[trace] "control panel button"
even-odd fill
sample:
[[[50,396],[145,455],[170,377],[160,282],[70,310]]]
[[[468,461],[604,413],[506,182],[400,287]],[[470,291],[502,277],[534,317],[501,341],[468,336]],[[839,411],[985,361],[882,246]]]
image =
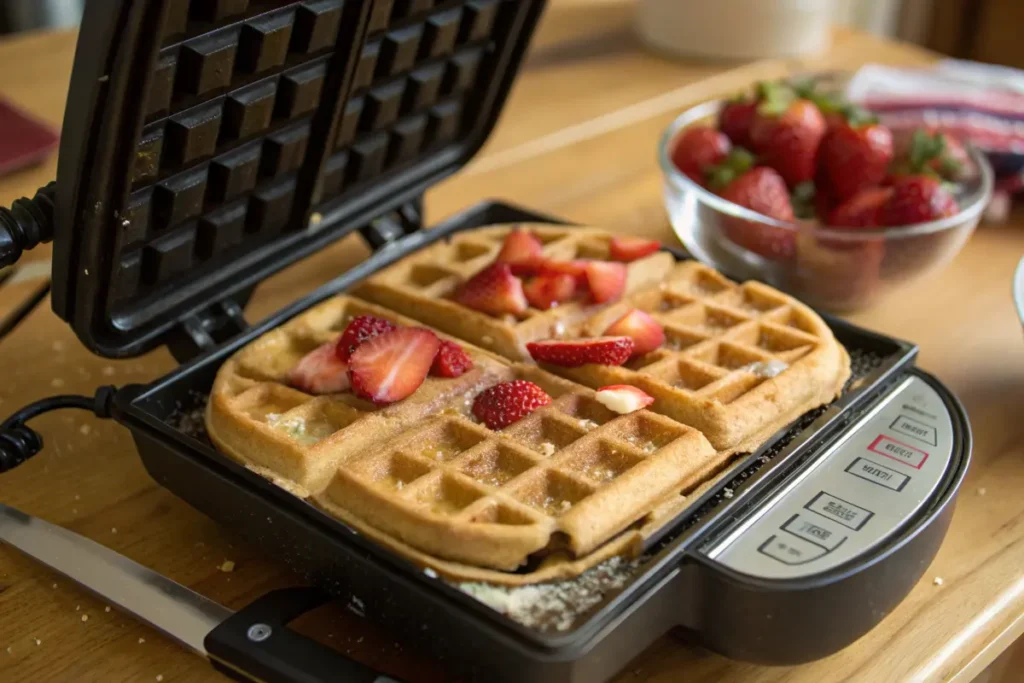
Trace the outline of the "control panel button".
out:
[[[895,471],[866,458],[858,457],[844,470],[856,477],[898,492],[902,491],[910,480],[909,476]]]
[[[843,543],[847,538],[846,534],[837,532],[825,523],[809,519],[806,515],[794,514],[781,528],[785,531],[821,547],[830,552]]]
[[[869,445],[868,450],[914,468],[921,469],[928,457],[929,453],[886,436],[879,436]]]
[[[889,428],[893,431],[905,435],[930,445],[937,445],[937,433],[936,428],[904,414],[900,414],[893,422]]]
[[[860,530],[875,513],[833,495],[822,490],[803,507],[853,530]]]
[[[939,417],[922,409],[918,406],[920,405],[919,397],[912,397],[912,400],[919,405],[908,403],[904,403],[902,406],[902,410],[915,415],[920,419],[929,420],[933,422],[939,422]]]
[[[825,549],[792,536],[786,535],[773,535],[758,547],[758,551],[763,554],[787,565],[798,565],[811,562],[827,553]]]

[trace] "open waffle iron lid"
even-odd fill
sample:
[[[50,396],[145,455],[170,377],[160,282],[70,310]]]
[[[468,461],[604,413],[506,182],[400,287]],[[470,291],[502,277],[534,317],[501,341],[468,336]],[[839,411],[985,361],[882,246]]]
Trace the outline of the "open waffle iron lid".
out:
[[[53,267],[53,307],[93,352],[110,357],[137,355],[166,343],[182,359],[234,333],[241,318],[240,307],[259,281],[358,228],[375,244],[420,226],[418,199],[425,189],[463,166],[483,144],[495,124],[545,3],[541,0],[159,0],[148,2],[88,0],[78,41],[63,130],[57,179]]]

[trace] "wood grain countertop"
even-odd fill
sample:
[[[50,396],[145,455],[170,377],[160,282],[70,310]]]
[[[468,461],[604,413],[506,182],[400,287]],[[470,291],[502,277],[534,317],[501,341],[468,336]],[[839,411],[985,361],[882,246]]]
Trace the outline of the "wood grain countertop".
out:
[[[1024,429],[1019,406],[1024,402],[1024,341],[1009,293],[1013,269],[1024,249],[1024,211],[1018,210],[1008,225],[982,227],[951,266],[851,319],[861,325],[920,343],[920,365],[945,381],[967,406],[976,439],[974,458],[946,541],[924,579],[892,614],[854,645],[822,661],[798,667],[766,668],[727,661],[672,635],[662,638],[625,670],[617,681],[823,681],[969,681],[1024,631]],[[755,80],[807,68],[853,68],[868,61],[910,65],[927,63],[933,56],[919,49],[841,31],[829,53],[799,62],[711,65],[670,61],[643,51],[629,31],[631,3],[625,0],[553,0],[497,130],[480,155],[460,173],[427,194],[427,213],[434,222],[484,198],[501,198],[574,219],[675,242],[664,212],[654,148],[661,131],[682,107],[735,90]],[[62,411],[34,421],[48,444],[42,454],[0,480],[0,500],[83,534],[230,607],[240,607],[270,589],[297,582],[283,567],[156,485],[144,472],[128,433],[118,425]],[[0,680],[24,682],[79,680],[176,682],[219,680],[206,663],[8,548],[0,549]],[[111,361],[90,355],[44,302],[0,343],[0,418],[31,401],[58,392],[91,393],[98,384],[147,382],[164,374],[176,365],[164,350],[131,360]],[[33,34],[0,42],[0,92],[53,123],[61,122],[75,39],[73,33]],[[364,661],[412,681],[445,680],[424,655],[411,651],[343,609],[327,608],[309,618],[330,642]],[[366,248],[353,236],[261,285],[246,315],[256,321],[365,258]],[[55,176],[55,161],[0,180],[0,206],[31,192]],[[27,270],[21,282],[0,286],[0,321],[40,285]],[[45,246],[28,255],[22,265],[48,259]],[[235,562],[232,573],[219,570],[226,559]]]

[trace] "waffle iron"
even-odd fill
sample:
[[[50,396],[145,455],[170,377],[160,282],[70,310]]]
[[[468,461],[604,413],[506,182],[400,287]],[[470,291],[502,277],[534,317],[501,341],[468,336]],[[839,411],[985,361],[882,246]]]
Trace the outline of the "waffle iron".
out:
[[[92,352],[108,357],[129,357],[166,345],[182,366],[150,384],[123,387],[112,396],[110,414],[132,432],[145,468],[159,484],[285,562],[320,592],[346,602],[356,597],[366,614],[408,645],[419,644],[464,681],[605,682],[671,628],[727,657],[769,664],[797,664],[835,653],[867,632],[898,604],[920,578],[942,543],[971,452],[971,434],[965,411],[942,383],[914,366],[916,346],[825,317],[852,356],[854,375],[840,399],[805,416],[733,466],[728,474],[650,540],[639,569],[624,587],[587,611],[565,632],[527,628],[430,575],[216,452],[201,430],[184,428],[181,417],[201,407],[222,361],[263,333],[419,248],[457,232],[495,223],[560,220],[508,204],[487,201],[425,231],[421,197],[425,190],[466,163],[483,144],[500,113],[544,5],[543,0],[105,0],[87,1],[68,100],[57,182],[6,214],[36,228],[0,234],[0,254],[14,254],[50,237],[44,223],[53,223],[53,307]],[[267,276],[357,230],[375,251],[357,267],[250,329],[241,313],[254,287]],[[266,680],[365,680],[342,675],[341,656],[277,650],[246,635],[250,622],[293,619],[305,607],[272,594],[237,613],[235,636],[218,645],[235,659],[261,663]]]

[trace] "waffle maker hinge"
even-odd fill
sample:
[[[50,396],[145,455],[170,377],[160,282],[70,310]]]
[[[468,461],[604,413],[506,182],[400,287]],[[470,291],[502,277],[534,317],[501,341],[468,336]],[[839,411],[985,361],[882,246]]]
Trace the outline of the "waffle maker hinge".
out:
[[[167,345],[172,355],[179,363],[183,363],[235,336],[250,328],[243,314],[243,310],[253,291],[249,289],[232,298],[220,301],[198,313],[193,314],[182,319],[179,326],[168,336]]]
[[[404,204],[397,209],[374,220],[369,225],[359,230],[372,249],[376,251],[401,238],[421,230],[425,226],[424,219],[423,198],[421,196]]]

